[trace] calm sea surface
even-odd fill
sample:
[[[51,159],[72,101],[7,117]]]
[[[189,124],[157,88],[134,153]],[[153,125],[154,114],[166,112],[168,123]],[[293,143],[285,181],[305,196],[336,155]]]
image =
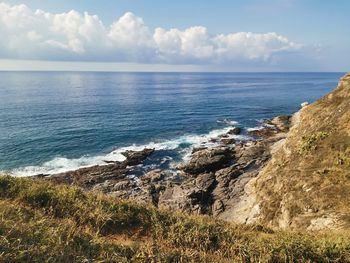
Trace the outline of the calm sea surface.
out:
[[[344,73],[120,73],[2,72],[0,76],[0,171],[7,171],[17,175],[30,175],[38,173],[51,173],[65,171],[95,164],[101,164],[106,160],[123,160],[121,152],[126,149],[141,149],[146,146],[158,149],[157,153],[148,162],[148,170],[160,166],[167,166],[186,157],[191,148],[204,143],[233,126],[239,126],[243,128],[257,127],[262,119],[284,114],[290,114],[298,110],[302,102],[307,101],[312,102],[335,88],[338,80]],[[245,139],[243,134],[237,139]]]

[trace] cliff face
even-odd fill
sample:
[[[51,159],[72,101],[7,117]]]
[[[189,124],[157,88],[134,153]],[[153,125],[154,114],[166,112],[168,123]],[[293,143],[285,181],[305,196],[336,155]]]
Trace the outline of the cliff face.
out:
[[[233,211],[250,222],[258,221],[273,226],[284,228],[304,228],[312,230],[319,229],[338,229],[350,227],[350,73],[347,73],[340,81],[336,89],[316,102],[303,108],[293,116],[292,126],[286,139],[273,146],[271,159],[260,173],[256,179],[247,185],[245,198],[242,198],[238,205],[240,209]]]

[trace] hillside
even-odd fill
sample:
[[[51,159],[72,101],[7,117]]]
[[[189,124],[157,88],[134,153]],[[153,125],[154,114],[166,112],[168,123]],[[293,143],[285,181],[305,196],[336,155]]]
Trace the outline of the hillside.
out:
[[[340,81],[336,89],[314,103],[305,107],[293,116],[293,124],[286,139],[275,147],[272,158],[254,181],[250,183],[251,198],[250,203],[246,202],[245,209],[251,212],[248,219],[254,222],[258,221],[271,226],[285,228],[305,228],[310,230],[321,229],[348,229],[350,225],[350,99],[350,74],[346,74]]]
[[[274,231],[259,225],[235,225],[203,216],[191,216],[157,209],[111,198],[101,195],[84,191],[79,188],[61,185],[57,185],[39,180],[14,178],[3,176],[0,180],[0,262],[151,262],[294,262],[350,262],[350,237],[348,233],[312,233]]]

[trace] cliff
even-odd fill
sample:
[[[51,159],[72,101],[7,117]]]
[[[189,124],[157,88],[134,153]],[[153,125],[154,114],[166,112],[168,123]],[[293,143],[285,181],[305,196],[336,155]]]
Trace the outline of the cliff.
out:
[[[273,226],[284,228],[305,228],[310,230],[323,229],[336,229],[349,228],[350,220],[350,113],[350,74],[346,74],[340,81],[336,89],[314,103],[303,108],[293,116],[291,128],[286,139],[276,145],[271,159],[255,180],[249,183],[248,187],[250,202],[241,199],[241,204],[244,208],[248,219],[253,222],[258,221]]]

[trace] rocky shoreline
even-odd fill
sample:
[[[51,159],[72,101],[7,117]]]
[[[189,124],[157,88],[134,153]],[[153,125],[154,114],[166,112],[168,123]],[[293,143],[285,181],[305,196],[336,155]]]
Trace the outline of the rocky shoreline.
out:
[[[212,142],[216,142],[218,146],[194,148],[188,161],[178,164],[174,169],[162,170],[158,169],[150,171],[139,177],[132,176],[133,169],[140,165],[155,152],[155,149],[144,149],[140,151],[127,151],[122,153],[127,159],[122,162],[106,162],[106,165],[98,165],[58,174],[50,175],[38,175],[33,177],[55,182],[78,186],[91,191],[98,191],[114,197],[133,200],[137,202],[148,203],[160,208],[164,208],[191,213],[211,215],[228,221],[247,222],[244,213],[236,213],[240,209],[239,204],[247,193],[248,183],[257,177],[260,171],[270,159],[275,144],[285,139],[291,125],[291,116],[279,116],[272,119],[265,120],[261,128],[247,131],[251,139],[236,141],[231,135],[238,135],[243,131],[238,127],[231,128],[227,133],[215,138],[211,138]]]

